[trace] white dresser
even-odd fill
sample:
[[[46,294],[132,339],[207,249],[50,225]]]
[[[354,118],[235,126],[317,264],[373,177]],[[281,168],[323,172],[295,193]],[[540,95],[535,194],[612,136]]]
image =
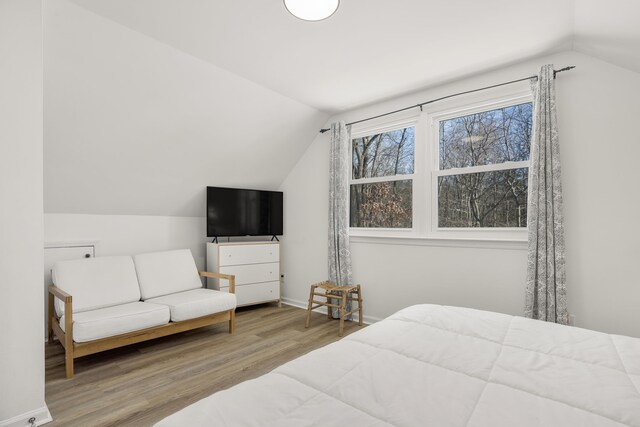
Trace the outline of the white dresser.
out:
[[[243,306],[275,301],[280,302],[280,245],[276,242],[234,242],[232,243],[207,243],[207,271],[236,275],[236,294],[238,306]],[[228,291],[228,284],[222,280],[223,288],[217,279],[208,279],[207,287],[223,291]]]

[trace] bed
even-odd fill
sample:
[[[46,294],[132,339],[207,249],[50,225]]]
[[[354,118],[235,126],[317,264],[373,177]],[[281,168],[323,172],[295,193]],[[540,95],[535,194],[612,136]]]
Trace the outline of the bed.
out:
[[[519,426],[640,426],[640,339],[607,334],[495,313],[462,308],[431,305],[417,305],[402,310],[384,320],[292,361],[263,376],[214,394],[157,423],[158,427],[209,426]]]

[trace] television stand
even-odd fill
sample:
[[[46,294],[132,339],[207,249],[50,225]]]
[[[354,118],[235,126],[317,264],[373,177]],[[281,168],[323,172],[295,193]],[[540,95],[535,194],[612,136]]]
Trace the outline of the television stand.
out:
[[[279,242],[279,240],[276,235],[273,235],[271,239],[272,242],[274,239],[278,242]]]
[[[214,236],[214,237],[211,243],[218,243],[218,236]]]

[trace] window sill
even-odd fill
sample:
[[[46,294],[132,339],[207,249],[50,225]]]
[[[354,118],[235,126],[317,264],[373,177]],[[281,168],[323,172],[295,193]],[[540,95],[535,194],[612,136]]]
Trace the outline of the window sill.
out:
[[[468,248],[475,248],[494,249],[527,250],[527,239],[471,238],[449,237],[398,236],[398,235],[373,236],[369,235],[355,235],[351,234],[349,238],[351,244],[373,244],[390,245],[413,246],[449,247]]]

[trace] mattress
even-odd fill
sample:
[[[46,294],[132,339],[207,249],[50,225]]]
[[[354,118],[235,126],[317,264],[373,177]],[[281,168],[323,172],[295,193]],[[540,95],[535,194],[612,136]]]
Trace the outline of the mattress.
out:
[[[263,376],[209,396],[159,422],[156,426],[296,426],[629,426],[640,427],[640,339],[607,334],[490,312],[454,307],[430,305],[417,305],[402,310],[384,320],[292,361]]]

